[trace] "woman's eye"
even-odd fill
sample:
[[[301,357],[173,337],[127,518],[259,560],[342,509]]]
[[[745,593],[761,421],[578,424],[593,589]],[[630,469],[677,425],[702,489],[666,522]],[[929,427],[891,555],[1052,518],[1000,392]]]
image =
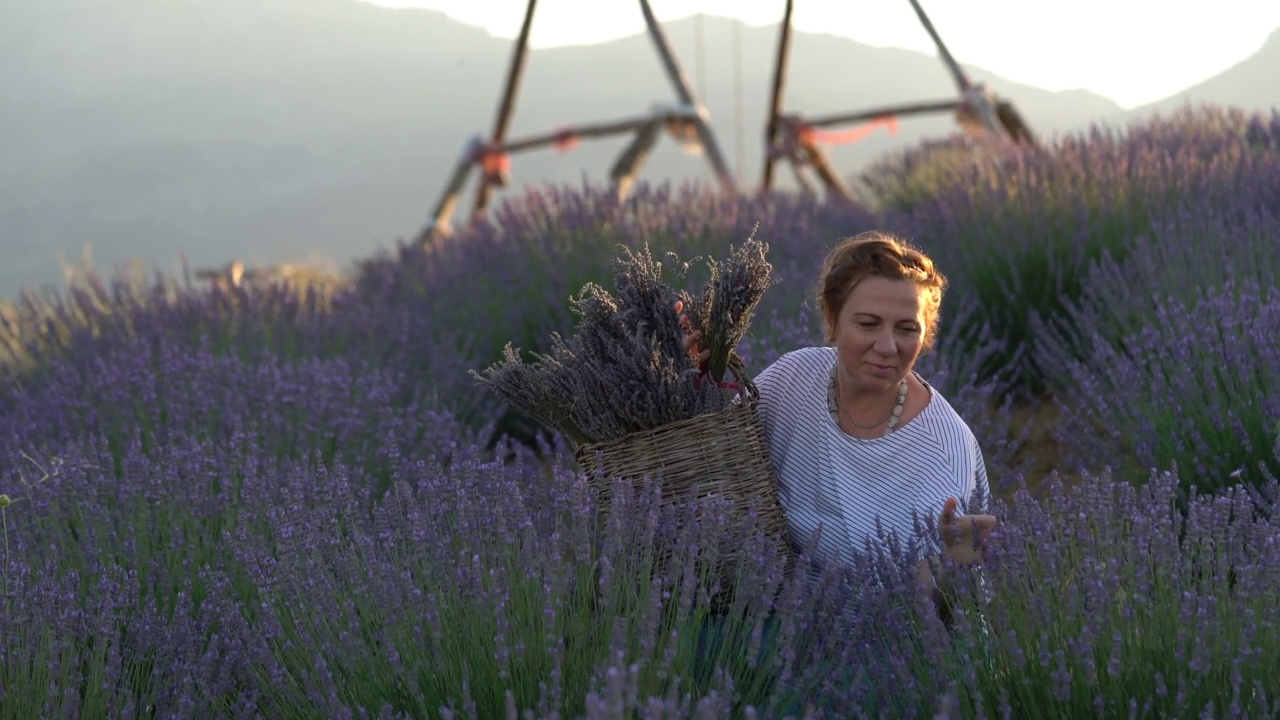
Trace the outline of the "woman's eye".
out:
[[[872,329],[876,327],[876,324],[872,322],[858,322],[858,326],[865,329]]]

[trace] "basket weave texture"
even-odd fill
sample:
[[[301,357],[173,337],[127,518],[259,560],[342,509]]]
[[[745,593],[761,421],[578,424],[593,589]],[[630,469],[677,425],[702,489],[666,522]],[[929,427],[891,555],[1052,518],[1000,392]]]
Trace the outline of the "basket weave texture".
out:
[[[758,396],[754,387],[748,384],[742,401],[717,412],[708,413],[604,442],[585,445],[575,451],[576,460],[588,474],[588,482],[597,486],[602,507],[609,502],[613,477],[639,481],[647,477],[661,483],[663,502],[723,498],[729,502],[731,515],[744,518],[753,507],[757,510],[760,528],[778,538],[786,533],[786,521],[777,494],[776,479],[762,423],[757,414]]]

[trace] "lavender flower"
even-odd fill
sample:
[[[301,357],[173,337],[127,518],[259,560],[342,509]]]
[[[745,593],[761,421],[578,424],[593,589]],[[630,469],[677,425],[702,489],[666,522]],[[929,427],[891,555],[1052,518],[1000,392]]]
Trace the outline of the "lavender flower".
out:
[[[675,307],[679,295],[663,278],[663,268],[646,247],[637,253],[625,247],[614,261],[617,297],[592,282],[586,285],[572,304],[579,323],[572,338],[552,335],[552,353],[535,355],[535,363],[524,365],[517,351],[508,345],[502,361],[474,376],[516,408],[581,444],[602,442],[727,407],[728,400],[714,382],[705,382],[686,351]],[[722,373],[734,346],[745,334],[752,312],[769,283],[766,246],[752,238],[722,266],[712,263],[712,277],[704,297],[708,304],[695,311],[701,322],[715,323],[706,335]],[[712,379],[719,380],[712,365]]]

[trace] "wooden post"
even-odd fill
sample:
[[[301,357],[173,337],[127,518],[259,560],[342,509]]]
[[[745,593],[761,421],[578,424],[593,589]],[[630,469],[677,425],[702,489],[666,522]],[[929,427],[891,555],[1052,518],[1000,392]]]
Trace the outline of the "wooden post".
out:
[[[850,192],[838,175],[830,166],[820,148],[809,141],[802,141],[801,145],[807,154],[809,164],[813,166],[819,177],[823,182],[828,194],[828,198],[852,204],[853,199]]]
[[[419,235],[418,242],[425,245],[436,233],[447,233],[450,229],[449,220],[458,202],[461,192],[474,161],[474,150],[482,141],[477,134],[469,141],[457,163],[441,197],[431,215],[428,224]]]
[[[950,52],[917,0],[909,0],[922,24],[934,42],[943,62],[951,73],[964,102],[987,132],[1000,133],[1002,129],[997,118],[994,98],[988,95],[981,86],[976,85],[969,79]]]
[[[734,105],[735,103],[734,119],[735,153],[734,174],[736,182],[743,182],[746,163],[746,139],[744,122],[745,114],[745,105],[743,75],[742,20],[735,20],[732,25]]]
[[[799,146],[805,155],[806,162],[811,165],[825,186],[829,199],[852,203],[852,195],[839,176],[830,165],[820,147],[809,138],[801,136],[797,139]]]
[[[704,16],[700,11],[694,18],[695,40],[694,61],[696,82],[697,80],[696,90],[700,98],[705,96],[707,92],[706,65],[706,58],[704,38]]]
[[[537,0],[528,0],[524,20],[511,59],[507,81],[496,119],[491,141],[496,146],[501,144],[505,138],[515,106],[515,100],[527,55],[527,44]],[[478,187],[473,214],[478,217],[486,210],[491,190],[490,184],[482,180]]]
[[[909,0],[917,16],[935,44],[943,62],[951,73],[959,91],[963,94],[970,89],[972,83],[951,54],[917,0]]]
[[[814,190],[805,176],[800,163],[793,162],[788,164],[792,171],[794,178],[801,189],[802,194],[809,195],[814,194]]]
[[[696,109],[697,117],[693,120],[701,144],[725,191],[733,191],[735,187],[731,174],[710,127],[708,114],[705,107],[694,95],[688,79],[676,59],[665,34],[656,19],[647,0],[640,0],[640,5],[650,34],[669,78],[672,83],[681,102]]]
[[[637,132],[632,142],[626,147],[613,166],[611,173],[616,195],[621,200],[627,195],[637,174],[660,137],[666,122],[666,118],[656,117]]]
[[[772,151],[778,132],[778,120],[781,112],[785,77],[788,63],[791,32],[791,19],[793,7],[793,0],[786,0],[784,16],[780,28],[772,90],[771,107],[766,129],[766,141],[762,187],[762,193],[770,190],[773,177],[774,163]]]
[[[996,111],[997,116],[1002,126],[1015,142],[1029,145],[1033,147],[1038,147],[1038,143],[1030,128],[1011,102],[1001,101],[997,103]]]

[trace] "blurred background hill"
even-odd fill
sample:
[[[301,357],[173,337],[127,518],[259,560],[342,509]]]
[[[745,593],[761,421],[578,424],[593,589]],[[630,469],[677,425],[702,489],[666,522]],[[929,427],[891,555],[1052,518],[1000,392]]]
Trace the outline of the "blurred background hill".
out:
[[[1280,29],[1276,29],[1270,35],[1261,49],[1243,61],[1211,78],[1164,99],[1135,108],[1129,112],[1134,117],[1144,117],[1153,113],[1172,110],[1187,103],[1206,103],[1250,109],[1263,109],[1280,107],[1280,46]]]
[[[173,272],[182,253],[197,267],[220,265],[236,257],[255,265],[322,258],[341,265],[418,231],[468,136],[489,129],[512,44],[432,11],[383,8],[350,0],[121,0],[117,2],[0,0],[0,296],[61,280],[60,257],[74,263],[87,246],[99,266],[137,259]],[[512,127],[513,136],[588,120],[630,116],[673,97],[647,37],[637,36],[593,46],[533,50]],[[814,115],[909,100],[947,98],[954,91],[937,58],[917,52],[864,45],[834,35],[795,34],[786,107]],[[748,187],[758,183],[761,134],[777,28],[742,27],[744,114],[736,127],[731,20],[705,18],[705,99],[726,153]],[[1037,132],[1046,137],[1099,122],[1122,123],[1132,115],[1110,100],[1085,91],[1051,92],[1006,81],[980,68],[970,70],[1016,104]],[[1133,114],[1169,109],[1190,101],[1213,101],[1253,109],[1280,106],[1280,32],[1258,54],[1212,79]],[[624,140],[588,142],[569,153],[550,150],[514,158],[513,184],[602,180]],[[953,131],[949,119],[905,120],[897,137],[880,132],[860,143],[834,149],[831,159],[848,176],[875,157]],[[705,178],[705,163],[665,141],[646,168],[645,180]],[[686,69],[695,75],[693,19],[666,25]]]

